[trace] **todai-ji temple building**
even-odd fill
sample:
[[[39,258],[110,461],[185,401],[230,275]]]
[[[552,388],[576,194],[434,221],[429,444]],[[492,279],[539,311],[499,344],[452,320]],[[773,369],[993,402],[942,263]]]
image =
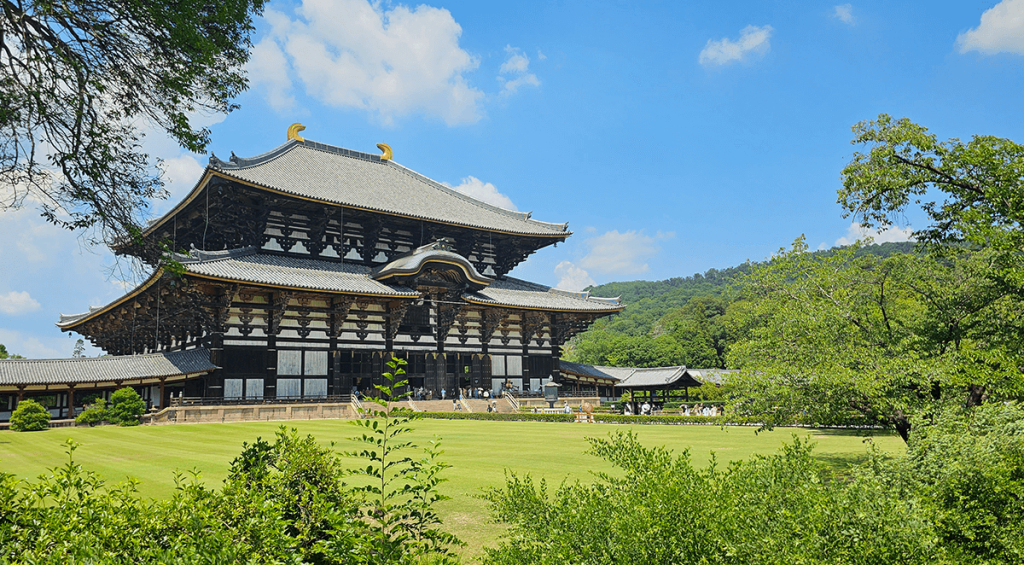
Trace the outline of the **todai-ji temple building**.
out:
[[[379,383],[389,357],[405,358],[411,385],[435,391],[465,388],[536,390],[550,378],[560,383],[559,346],[596,319],[622,310],[618,300],[565,291],[513,278],[508,273],[538,249],[561,242],[571,234],[566,224],[544,222],[473,199],[394,162],[390,146],[378,145],[384,154],[369,154],[302,139],[298,123],[290,128],[287,143],[254,158],[213,158],[193,190],[167,214],[148,225],[141,244],[115,246],[116,253],[137,256],[155,271],[146,281],[110,304],[75,315],[61,315],[59,329],[80,334],[113,357],[105,360],[158,358],[165,364],[188,355],[188,365],[179,372],[164,369],[164,377],[141,375],[137,383],[149,387],[148,398],[153,406],[166,406],[170,396],[234,399],[312,399],[346,395]],[[117,379],[117,370],[107,368],[108,374],[49,379],[44,390],[75,394],[104,383],[137,384],[130,376]],[[6,382],[0,370],[0,394],[32,394],[41,384]],[[191,250],[168,258],[155,252],[163,241],[173,250]]]

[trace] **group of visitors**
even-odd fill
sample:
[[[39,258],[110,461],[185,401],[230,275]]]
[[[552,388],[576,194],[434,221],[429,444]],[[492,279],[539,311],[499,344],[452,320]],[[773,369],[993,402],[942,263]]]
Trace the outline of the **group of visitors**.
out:
[[[478,398],[489,399],[491,396],[490,391],[479,387],[465,387],[449,391],[445,388],[440,389],[439,398],[443,400],[451,399],[455,402],[467,398]],[[435,399],[435,395],[434,391],[422,386],[413,389],[413,398],[417,401],[430,401]]]
[[[689,416],[716,417],[722,415],[722,407],[713,405],[705,406],[702,404],[698,404],[691,408],[686,405],[682,405],[682,416]]]
[[[646,416],[653,415],[657,407],[653,405],[648,401],[644,401],[644,403],[634,407],[633,403],[628,402],[624,404],[623,413],[625,415],[632,415],[637,414]]]

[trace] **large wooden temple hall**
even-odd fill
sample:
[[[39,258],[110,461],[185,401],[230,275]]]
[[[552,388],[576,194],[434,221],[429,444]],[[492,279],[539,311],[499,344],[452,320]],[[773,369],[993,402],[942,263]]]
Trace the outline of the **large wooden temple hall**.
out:
[[[378,144],[383,154],[364,153],[302,139],[298,123],[289,129],[287,143],[257,157],[221,160],[214,156],[193,190],[169,212],[145,228],[140,243],[115,245],[115,253],[139,257],[154,269],[147,281],[111,303],[77,315],[62,315],[57,325],[63,331],[76,332],[112,356],[168,355],[191,350],[206,350],[213,370],[189,373],[150,392],[154,406],[166,406],[170,396],[236,399],[326,398],[366,389],[378,382],[389,356],[404,358],[412,385],[434,390],[468,387],[497,390],[504,385],[532,391],[549,378],[561,383],[559,360],[561,344],[599,317],[621,311],[619,301],[556,289],[510,277],[509,272],[538,249],[564,241],[571,233],[565,223],[550,223],[475,200],[394,162],[390,146]],[[40,383],[7,381],[0,370],[0,395],[24,397],[45,389]],[[45,384],[46,395],[70,385],[52,381]],[[178,252],[169,257],[158,252],[161,242]],[[23,367],[20,376],[31,381],[31,372]]]

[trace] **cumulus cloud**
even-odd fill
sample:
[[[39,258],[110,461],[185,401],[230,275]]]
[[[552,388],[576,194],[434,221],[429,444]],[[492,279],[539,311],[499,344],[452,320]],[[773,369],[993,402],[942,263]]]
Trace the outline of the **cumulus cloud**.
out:
[[[648,260],[661,251],[657,240],[674,237],[673,233],[659,233],[652,237],[632,230],[621,233],[614,230],[589,239],[584,242],[590,251],[580,260],[580,266],[589,271],[606,274],[627,275],[643,273],[649,270]]]
[[[499,192],[495,186],[491,183],[486,183],[472,176],[469,176],[462,179],[462,184],[451,187],[452,189],[483,202],[508,210],[517,211],[516,207],[508,196]]]
[[[844,236],[836,240],[834,246],[843,246],[850,245],[860,240],[870,237],[875,244],[894,242],[914,241],[913,230],[909,228],[901,228],[894,226],[882,231],[864,227],[859,222],[852,222]]]
[[[291,92],[292,83],[289,73],[289,67],[287,59],[277,42],[267,39],[255,44],[251,52],[251,57],[246,69],[253,86],[262,86],[265,90],[266,98],[271,107],[279,111],[292,110],[297,102]]]
[[[739,40],[734,41],[728,38],[723,38],[717,41],[709,39],[699,56],[699,64],[706,66],[718,66],[745,60],[751,55],[762,56],[770,50],[770,39],[773,29],[770,25],[760,26],[749,25],[740,32]]]
[[[481,101],[484,93],[468,84],[464,74],[478,67],[478,60],[458,45],[462,30],[448,10],[424,5],[413,8],[401,5],[386,9],[381,3],[364,0],[303,0],[294,17],[269,9],[265,16],[272,29],[254,48],[250,68],[267,74],[252,76],[253,85],[265,88],[268,101],[274,108],[287,109],[294,103],[292,76],[302,83],[305,93],[329,106],[362,109],[372,112],[387,125],[396,118],[415,113],[441,118],[448,125],[472,123],[482,118]]]
[[[569,261],[562,261],[555,266],[554,273],[559,279],[556,288],[564,290],[576,291],[580,291],[587,287],[596,285],[596,283],[587,271],[577,266],[573,263]]]
[[[961,53],[976,51],[986,54],[993,54],[1001,52],[1024,54],[1024,0],[1004,0],[983,13],[978,26],[958,36],[957,42]]]
[[[0,312],[10,315],[18,315],[34,311],[40,309],[40,303],[31,297],[28,291],[12,291],[5,294],[0,294]]]
[[[832,16],[847,24],[854,25],[856,20],[853,14],[852,5],[848,3],[849,4],[836,5]]]
[[[9,353],[19,355],[31,359],[60,358],[70,357],[73,346],[73,341],[64,350],[58,346],[68,342],[67,338],[57,338],[47,339],[46,343],[38,338],[25,335],[16,331],[0,328],[0,343],[4,344]]]
[[[523,50],[507,45],[505,49],[507,58],[500,68],[498,80],[502,87],[502,95],[510,95],[516,93],[522,86],[540,86],[540,81],[535,74],[529,72],[529,66],[530,60]],[[539,52],[539,57],[544,55]]]
[[[169,205],[174,205],[190,191],[200,179],[204,168],[192,154],[182,153],[178,156],[163,160],[162,164],[163,176],[165,183],[165,188],[170,195],[167,201]]]

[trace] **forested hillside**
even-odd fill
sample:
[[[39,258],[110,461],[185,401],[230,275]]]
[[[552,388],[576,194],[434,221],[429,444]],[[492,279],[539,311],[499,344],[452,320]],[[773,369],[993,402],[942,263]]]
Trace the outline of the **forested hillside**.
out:
[[[725,367],[725,352],[741,331],[735,314],[743,305],[736,288],[736,281],[750,271],[751,262],[724,269],[711,269],[702,274],[657,281],[614,282],[588,288],[594,296],[611,297],[619,296],[627,308],[621,313],[598,321],[588,330],[566,343],[564,358],[571,361],[598,365],[646,367],[676,365],[705,368]],[[864,246],[856,253],[887,257],[895,253],[913,253],[914,242],[902,242]],[[813,254],[827,256],[835,250],[824,250]]]

